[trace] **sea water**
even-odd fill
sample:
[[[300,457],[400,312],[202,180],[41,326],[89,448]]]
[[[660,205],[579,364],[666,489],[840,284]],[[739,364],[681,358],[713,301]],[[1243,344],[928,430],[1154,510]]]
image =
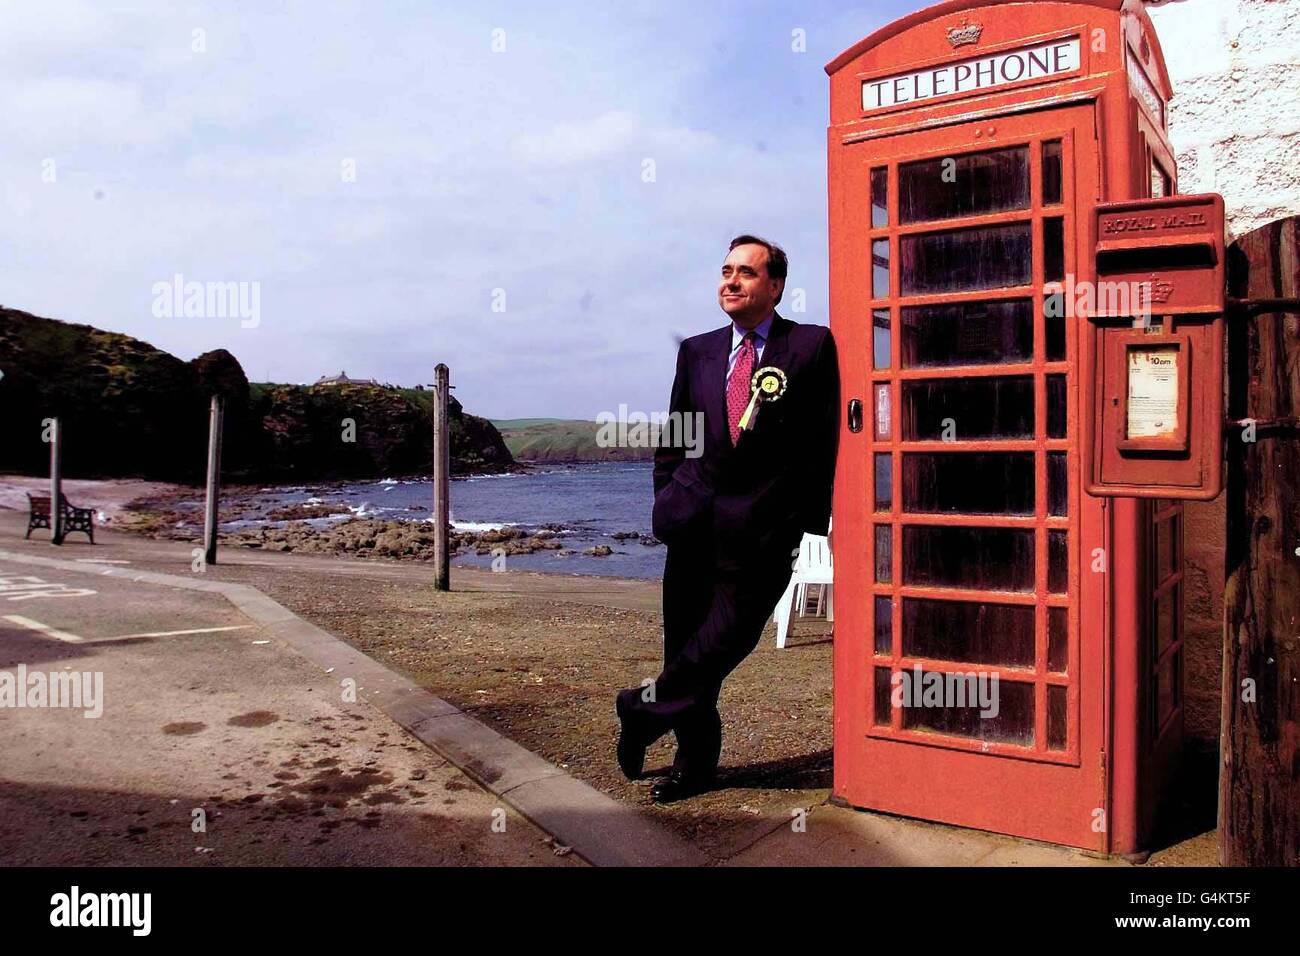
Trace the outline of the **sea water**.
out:
[[[506,569],[648,578],[661,577],[665,547],[644,545],[639,538],[614,539],[615,533],[651,534],[652,466],[648,461],[536,465],[528,473],[474,476],[451,481],[451,516],[454,529],[479,531],[512,526],[531,531],[550,526],[567,552],[548,550],[506,557]],[[296,504],[344,504],[350,514],[311,520],[312,525],[323,526],[353,515],[367,519],[429,521],[433,487],[427,479],[389,479],[265,488],[257,495],[258,503],[277,507]],[[490,567],[493,557],[469,553],[453,558],[453,566]],[[583,550],[605,544],[615,552],[603,557],[584,555]],[[245,520],[221,524],[224,531],[265,523]]]

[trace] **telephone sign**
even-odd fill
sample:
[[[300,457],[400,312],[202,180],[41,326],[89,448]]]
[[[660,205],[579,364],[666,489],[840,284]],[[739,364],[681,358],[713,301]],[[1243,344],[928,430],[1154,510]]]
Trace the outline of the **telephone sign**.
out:
[[[905,104],[915,104],[945,96],[984,91],[1022,81],[1076,72],[1080,63],[1080,38],[1071,37],[1025,48],[951,64],[945,64],[897,76],[864,80],[862,84],[863,111],[867,112]]]

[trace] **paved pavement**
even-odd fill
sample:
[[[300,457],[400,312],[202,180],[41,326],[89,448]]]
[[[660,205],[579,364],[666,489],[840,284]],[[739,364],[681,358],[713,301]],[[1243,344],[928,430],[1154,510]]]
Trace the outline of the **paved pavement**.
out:
[[[248,864],[573,865],[577,857],[556,855],[545,834],[368,703],[346,701],[341,685],[232,605],[224,596],[0,559],[0,673],[26,669],[30,703],[37,674],[54,674],[72,707],[0,708],[0,732],[5,754],[0,771],[0,864],[18,864]],[[73,699],[67,676],[82,678],[83,697]]]

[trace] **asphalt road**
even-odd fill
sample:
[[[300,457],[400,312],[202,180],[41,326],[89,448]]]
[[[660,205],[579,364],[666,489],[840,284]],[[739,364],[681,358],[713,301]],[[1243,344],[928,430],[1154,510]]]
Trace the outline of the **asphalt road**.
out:
[[[0,865],[107,864],[218,865],[242,864],[571,865],[576,858],[557,854],[540,831],[365,702],[349,702],[340,683],[264,632],[221,596],[0,560]],[[18,706],[20,674],[26,677],[23,704],[42,702],[34,688],[58,686],[64,700],[47,691],[43,706]],[[91,551],[69,548],[58,557],[73,561]],[[72,680],[85,695],[71,700]]]

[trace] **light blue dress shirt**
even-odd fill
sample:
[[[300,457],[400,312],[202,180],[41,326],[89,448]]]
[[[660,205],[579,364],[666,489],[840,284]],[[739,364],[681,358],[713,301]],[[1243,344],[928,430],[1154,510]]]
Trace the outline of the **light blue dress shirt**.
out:
[[[752,330],[757,338],[754,343],[755,349],[755,370],[760,367],[763,352],[775,315],[775,312]],[[741,346],[747,331],[740,328],[733,323],[732,328],[732,346],[727,365],[727,379],[730,379],[731,373],[739,356]]]

